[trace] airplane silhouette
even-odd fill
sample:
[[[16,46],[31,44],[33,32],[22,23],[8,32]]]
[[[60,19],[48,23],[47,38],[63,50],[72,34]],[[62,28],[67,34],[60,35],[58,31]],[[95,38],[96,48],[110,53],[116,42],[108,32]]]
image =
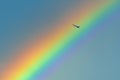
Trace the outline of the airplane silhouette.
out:
[[[71,25],[75,26],[73,27],[80,28],[80,26],[73,24]]]

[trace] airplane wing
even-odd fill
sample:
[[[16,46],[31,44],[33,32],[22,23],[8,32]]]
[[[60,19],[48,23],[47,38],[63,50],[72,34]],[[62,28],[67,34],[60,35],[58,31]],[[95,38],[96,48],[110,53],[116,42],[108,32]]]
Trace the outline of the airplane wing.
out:
[[[78,28],[81,27],[74,24],[72,25]]]

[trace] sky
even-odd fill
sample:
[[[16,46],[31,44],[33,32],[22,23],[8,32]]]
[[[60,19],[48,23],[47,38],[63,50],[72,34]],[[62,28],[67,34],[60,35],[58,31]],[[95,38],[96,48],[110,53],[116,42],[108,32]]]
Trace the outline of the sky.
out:
[[[119,75],[120,71],[119,67],[120,67],[119,59],[120,53],[120,48],[119,50],[120,45],[119,41],[120,41],[119,33],[120,27],[120,11],[119,0],[100,0],[96,1],[82,0],[17,0],[19,1],[11,0],[1,0],[0,3],[0,76],[1,80],[118,80],[120,79]],[[73,23],[81,26],[79,29],[72,26]]]
[[[57,18],[58,20],[60,16],[71,9],[70,6],[72,6],[76,5],[77,2],[81,2],[76,0],[72,0],[68,2],[69,1],[59,0],[61,1],[51,0],[52,1],[46,0],[39,0],[41,1],[35,0],[21,0],[17,1],[13,0],[14,1],[0,1],[1,9],[0,13],[1,19],[0,17],[1,24],[0,22],[1,28],[0,26],[1,42],[1,53],[3,53],[6,55],[10,55],[5,51],[9,51],[8,52],[12,50],[11,48],[15,49],[15,46],[21,44],[26,38],[27,37],[31,36],[33,34],[37,32],[35,31],[42,31],[46,29],[51,27],[45,25],[49,25],[54,24],[54,20],[55,22]]]

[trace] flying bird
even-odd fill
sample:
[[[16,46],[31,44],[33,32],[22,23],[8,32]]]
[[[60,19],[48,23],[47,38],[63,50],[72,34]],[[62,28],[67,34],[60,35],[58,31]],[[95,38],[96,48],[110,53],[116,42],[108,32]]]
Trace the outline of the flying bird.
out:
[[[80,28],[80,26],[73,24],[74,27],[79,28]]]

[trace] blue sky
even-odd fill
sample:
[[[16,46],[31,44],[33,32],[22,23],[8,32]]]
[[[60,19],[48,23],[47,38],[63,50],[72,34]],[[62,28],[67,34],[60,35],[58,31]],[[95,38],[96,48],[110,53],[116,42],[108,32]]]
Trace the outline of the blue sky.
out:
[[[65,11],[65,10],[69,9],[69,7],[75,4],[77,0],[76,1],[71,0],[67,1],[62,0],[58,1],[54,0],[16,0],[3,0],[1,1],[0,2],[0,52],[2,56],[1,58],[2,58],[4,54],[5,56],[11,53],[14,48],[23,42],[26,38],[31,37],[31,35],[35,33],[37,30],[41,31],[42,29],[43,31],[46,26],[47,25],[52,23],[59,17],[56,17],[62,15]]]

